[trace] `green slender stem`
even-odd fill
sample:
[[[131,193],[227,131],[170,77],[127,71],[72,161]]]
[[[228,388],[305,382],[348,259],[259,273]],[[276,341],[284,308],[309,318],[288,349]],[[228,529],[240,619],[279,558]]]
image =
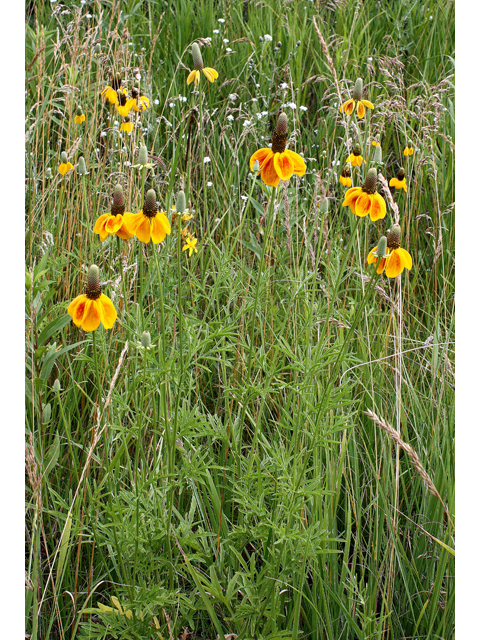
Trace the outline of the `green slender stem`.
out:
[[[98,396],[98,403],[100,415],[101,417],[103,413],[103,401],[101,391],[101,383],[98,364],[97,353],[96,337],[96,333],[94,330],[92,333],[92,345],[94,364],[96,379],[97,390]]]

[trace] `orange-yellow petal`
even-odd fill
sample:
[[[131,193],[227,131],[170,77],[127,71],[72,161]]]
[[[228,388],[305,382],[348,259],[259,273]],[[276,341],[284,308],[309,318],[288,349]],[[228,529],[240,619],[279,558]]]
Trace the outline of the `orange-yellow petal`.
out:
[[[293,173],[301,177],[305,174],[306,170],[306,165],[304,159],[298,154],[287,149],[284,153],[288,154],[290,159],[293,163]]]
[[[364,99],[361,101],[364,106],[370,109],[374,109],[374,104],[369,101]]]
[[[117,317],[117,313],[115,308],[110,298],[102,293],[97,301],[97,308],[100,307],[102,312],[101,314],[102,316],[101,320],[103,325],[106,329],[111,329]]]
[[[98,301],[96,300],[87,299],[85,306],[85,310],[82,323],[82,329],[86,331],[93,331],[97,329],[103,316],[102,309],[98,304]]]
[[[369,264],[376,263],[377,259],[378,258],[374,255],[375,251],[376,253],[377,247],[376,245],[369,253],[367,257],[367,263]]]
[[[162,212],[158,212],[152,220],[152,226],[151,233],[152,241],[156,244],[163,241],[166,235],[171,233],[171,227],[167,217]]]
[[[108,237],[108,233],[105,229],[105,225],[107,221],[111,214],[109,213],[105,213],[100,216],[96,221],[94,227],[94,233],[99,235],[102,242]]]
[[[218,78],[218,73],[215,69],[207,67],[203,68],[203,72],[206,78],[213,84],[214,80]]]
[[[290,179],[293,174],[293,163],[289,157],[287,151],[282,153],[275,153],[273,159],[273,163],[277,174],[281,179],[285,181]]]
[[[340,111],[345,113],[350,116],[353,112],[355,105],[355,100],[351,99],[350,99],[344,103],[340,108]]]
[[[354,211],[355,215],[361,217],[365,217],[370,213],[372,204],[372,195],[365,192],[362,192],[355,202]]]
[[[399,255],[401,260],[402,260],[403,267],[409,270],[412,268],[412,258],[408,251],[402,248],[400,248],[396,249],[396,251]]]
[[[116,216],[112,215],[109,216],[105,223],[105,231],[112,235],[116,233],[123,223],[123,219],[121,214],[117,214]]]
[[[143,221],[136,225],[136,229],[135,234],[138,239],[143,242],[147,244],[150,240],[151,232],[151,226],[150,219],[144,216],[143,217]]]
[[[371,197],[370,217],[373,222],[377,220],[382,219],[386,216],[386,203],[383,197],[379,193],[374,193]]]
[[[363,193],[361,187],[351,187],[345,194],[345,198],[343,204],[342,202],[342,206],[346,206],[354,204],[357,198]]]
[[[339,180],[343,186],[351,187],[352,183],[352,181],[350,177],[348,177],[340,176]]]
[[[131,216],[134,214],[128,213],[124,213],[122,217],[122,226],[117,230],[116,235],[122,239],[126,240],[132,237],[134,234],[130,232],[125,222],[126,216]]]
[[[394,249],[391,254],[387,261],[385,273],[390,278],[394,278],[402,272],[404,268],[403,262],[398,250]]]
[[[359,118],[364,118],[365,116],[365,109],[364,105],[362,101],[359,101],[357,107],[357,114]]]
[[[74,299],[70,304],[66,312],[71,316],[74,323],[78,328],[81,324],[83,319],[85,308],[85,304],[87,300],[85,294],[81,294]]]
[[[250,159],[250,168],[252,171],[256,160],[258,160],[260,169],[259,174],[264,165],[266,161],[273,157],[273,151],[269,148],[261,148],[252,155]]]
[[[280,179],[275,168],[274,163],[274,153],[263,163],[263,167],[261,171],[261,177],[263,181],[266,185],[274,187],[278,186]]]

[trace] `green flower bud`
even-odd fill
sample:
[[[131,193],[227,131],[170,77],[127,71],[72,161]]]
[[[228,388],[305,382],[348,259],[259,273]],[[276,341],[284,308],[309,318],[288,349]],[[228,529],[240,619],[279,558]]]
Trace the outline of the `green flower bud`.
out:
[[[384,258],[388,255],[387,252],[387,238],[386,236],[382,236],[379,240],[376,252],[376,256],[380,259]]]
[[[375,146],[374,159],[374,163],[377,164],[382,164],[383,160],[383,156],[382,149],[379,143]]]
[[[76,115],[79,116],[83,115],[83,111],[81,107],[82,106],[77,106],[76,111]]]
[[[176,209],[177,213],[182,214],[186,209],[186,202],[185,195],[183,190],[182,190],[178,192],[177,196],[176,205]]]
[[[202,70],[204,67],[203,60],[200,49],[197,43],[196,42],[192,44],[192,52],[194,69],[197,70]]]
[[[150,347],[151,343],[151,336],[149,332],[145,330],[142,334],[141,339],[141,343],[144,348],[147,349]]]
[[[52,175],[52,170],[51,168],[47,168],[46,173],[46,177],[47,179],[51,179],[53,174]]]
[[[362,99],[363,89],[363,80],[360,78],[358,78],[355,83],[352,93],[352,98],[357,101],[361,100]]]
[[[139,152],[138,161],[140,165],[145,166],[148,164],[148,153],[147,149],[145,145],[142,145],[139,150]]]
[[[101,45],[100,43],[97,43],[94,48],[94,54],[96,57],[100,56],[102,52]]]
[[[86,168],[85,158],[82,156],[79,157],[78,170],[78,174],[80,175],[84,175],[88,174],[88,172]]]
[[[260,165],[258,160],[259,159],[255,160],[253,167],[253,171],[257,173],[258,173],[260,169]]]
[[[53,392],[57,393],[58,392],[61,390],[61,386],[59,381],[58,378],[57,379],[56,378],[52,387]]]
[[[61,154],[61,162],[65,164],[68,163],[68,159],[67,154],[64,150]]]

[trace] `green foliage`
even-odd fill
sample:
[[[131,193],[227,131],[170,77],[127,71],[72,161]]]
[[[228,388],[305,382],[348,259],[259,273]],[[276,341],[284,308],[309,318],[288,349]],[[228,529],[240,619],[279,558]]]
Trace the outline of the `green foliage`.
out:
[[[216,1],[104,0],[84,4],[36,3],[26,11],[26,312],[27,552],[26,629],[32,638],[188,638],[235,634],[243,640],[451,638],[454,630],[454,476],[454,385],[453,2],[432,2]],[[355,186],[362,183],[374,159],[373,137],[381,141],[383,156],[380,172],[389,180],[404,166],[409,190],[391,194],[399,209],[403,245],[413,256],[413,268],[397,281],[373,276],[365,258],[395,219],[389,201],[385,220],[357,219],[342,205],[345,190],[337,180],[354,143],[360,143],[364,164],[351,170]],[[117,183],[122,184],[127,212],[139,212],[146,190],[153,188],[172,223],[172,234],[159,246],[111,237],[102,243],[92,230],[96,219],[108,209]],[[267,145],[280,108],[289,116],[289,148],[305,155],[307,173],[274,190],[249,173],[252,152]],[[119,312],[114,328],[86,334],[71,323],[66,307],[85,288],[88,266],[97,263],[104,292]],[[131,135],[119,133],[120,115],[99,93],[123,67],[128,90],[138,85],[151,102]],[[412,462],[364,413],[368,409],[387,420],[413,448],[450,512],[428,490]],[[181,189],[195,215],[183,226],[198,239],[198,253],[184,253],[171,209]],[[357,77],[363,77],[365,97],[376,105],[363,121],[338,114]],[[199,39],[205,65],[216,68],[220,77],[211,85],[202,74],[199,91],[185,82],[192,67],[191,42]],[[62,150],[74,166],[83,155],[89,174],[57,175]],[[146,145],[152,169],[136,168],[140,146]],[[83,105],[86,123],[73,124],[77,103]],[[407,140],[413,141],[414,156],[402,155]],[[140,341],[145,330],[153,341],[147,350]]]

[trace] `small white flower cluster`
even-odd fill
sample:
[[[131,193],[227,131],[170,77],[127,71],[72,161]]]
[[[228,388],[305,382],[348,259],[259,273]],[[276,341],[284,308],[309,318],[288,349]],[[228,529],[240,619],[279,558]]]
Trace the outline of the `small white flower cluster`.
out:
[[[273,39],[271,35],[267,34],[264,35],[264,40],[267,42],[271,42]]]

